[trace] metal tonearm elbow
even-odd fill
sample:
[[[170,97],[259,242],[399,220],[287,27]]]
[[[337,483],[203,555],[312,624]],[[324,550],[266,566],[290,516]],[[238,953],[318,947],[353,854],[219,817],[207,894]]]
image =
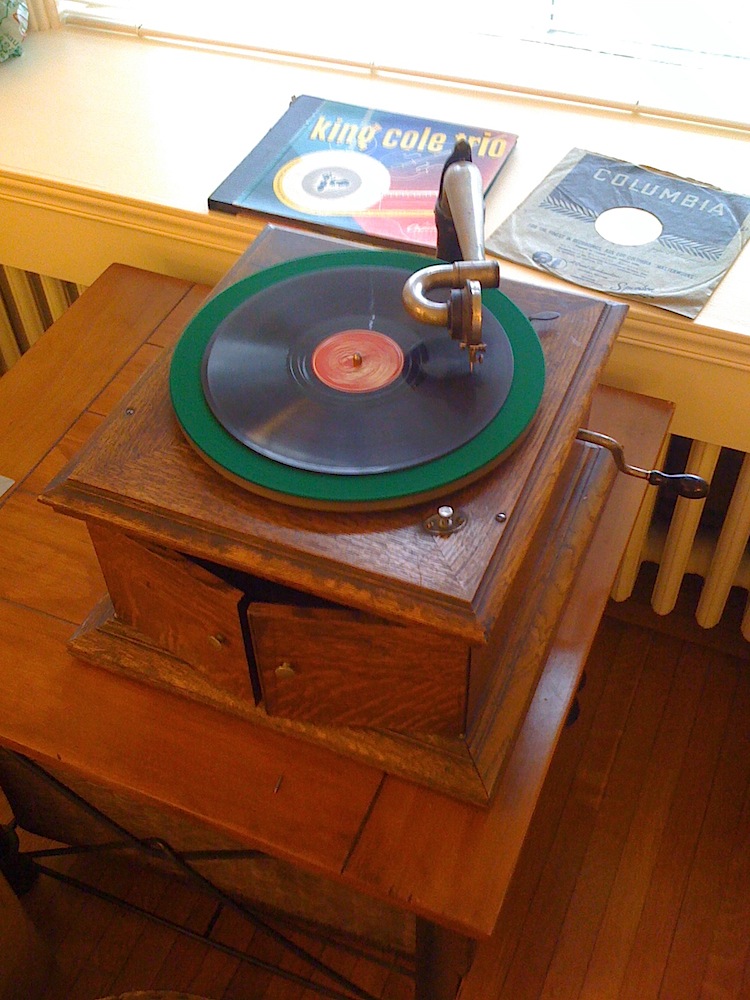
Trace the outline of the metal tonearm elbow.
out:
[[[470,367],[482,359],[486,346],[482,341],[482,289],[499,287],[499,263],[486,257],[484,245],[484,205],[481,173],[471,159],[471,151],[467,142],[457,143],[443,170],[435,212],[438,235],[437,256],[447,262],[429,266],[414,273],[405,284],[402,297],[406,310],[416,319],[427,324],[446,327],[469,355]],[[451,291],[447,301],[437,301],[429,297],[429,293],[437,289],[447,289]]]

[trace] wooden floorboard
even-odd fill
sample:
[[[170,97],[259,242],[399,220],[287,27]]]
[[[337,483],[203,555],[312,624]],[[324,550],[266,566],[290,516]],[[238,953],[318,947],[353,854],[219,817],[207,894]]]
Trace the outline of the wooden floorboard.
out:
[[[732,626],[697,634],[691,621],[679,628],[680,615],[692,615],[683,606],[665,620],[651,613],[639,592],[631,601],[608,608],[587,667],[578,720],[563,734],[494,938],[481,948],[460,995],[465,1000],[742,1000],[750,999],[750,653]],[[90,1000],[128,990],[173,989],[217,1000],[313,1000],[319,994],[104,902],[42,876],[22,902],[58,959],[44,1000]],[[65,867],[119,895],[226,944],[301,975],[312,975],[304,963],[214,899],[164,874],[119,861],[90,857],[65,860]],[[411,979],[326,942],[295,932],[296,941],[380,998],[412,1000]]]
[[[581,717],[562,737],[494,939],[481,949],[461,992],[461,1000],[669,1000],[750,998],[750,844],[748,840],[748,771],[750,759],[750,647],[737,640],[743,601],[735,601],[732,625],[696,635],[691,610],[684,602],[675,615],[686,620],[686,640],[676,624],[652,613],[646,597],[653,578],[648,569],[643,586],[627,606],[610,604],[587,667],[588,682],[580,695]]]

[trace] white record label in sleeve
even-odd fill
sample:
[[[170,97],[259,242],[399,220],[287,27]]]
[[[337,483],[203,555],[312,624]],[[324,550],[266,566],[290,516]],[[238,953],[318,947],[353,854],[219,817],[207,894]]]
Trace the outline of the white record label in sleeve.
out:
[[[333,149],[304,154],[284,165],[275,177],[274,190],[278,199],[289,208],[312,215],[326,216],[339,215],[349,216],[364,212],[378,204],[390,188],[390,175],[386,166],[371,156],[351,150]]]
[[[505,259],[534,267],[584,287],[646,302],[689,317],[696,316],[750,238],[750,197],[723,191],[712,186],[578,149],[571,150],[517,209],[486,240],[487,249]]]

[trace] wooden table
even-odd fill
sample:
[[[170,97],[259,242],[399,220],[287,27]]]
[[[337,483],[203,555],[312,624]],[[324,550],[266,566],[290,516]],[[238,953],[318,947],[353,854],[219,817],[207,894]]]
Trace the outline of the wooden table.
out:
[[[175,339],[211,290],[179,280],[114,264],[0,381],[0,475],[13,482],[0,499],[0,653],[4,676],[0,697],[0,745],[31,760],[139,836],[162,836],[178,849],[244,847],[262,852],[272,906],[283,903],[285,887],[291,908],[304,899],[324,910],[299,914],[325,924],[338,911],[355,934],[371,938],[385,927],[392,946],[417,949],[417,998],[452,999],[469,962],[468,941],[488,950],[530,820],[646,486],[642,481],[619,475],[560,621],[540,681],[489,808],[478,807],[320,746],[311,745],[171,692],[162,691],[72,657],[66,643],[106,589],[85,526],[38,503],[37,496],[74,455],[120,397]],[[589,425],[622,441],[632,464],[653,468],[669,424],[671,405],[614,390],[598,389]],[[18,776],[11,765],[0,777],[22,801],[21,820],[45,835],[71,841],[84,836],[69,819],[54,812],[36,782]],[[223,867],[214,881],[244,893],[243,875]],[[482,997],[481,984],[466,982],[461,1000]]]

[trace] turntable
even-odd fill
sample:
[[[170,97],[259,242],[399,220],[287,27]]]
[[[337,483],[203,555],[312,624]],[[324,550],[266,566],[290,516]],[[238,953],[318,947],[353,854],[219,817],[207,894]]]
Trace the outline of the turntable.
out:
[[[366,249],[279,228],[266,228],[185,330],[172,356],[156,362],[77,459],[47,490],[45,500],[64,513],[86,520],[109,592],[69,644],[77,656],[288,734],[289,738],[319,743],[470,802],[488,804],[532,698],[556,624],[617,470],[607,441],[578,439],[594,389],[626,310],[615,303],[508,282],[499,291],[496,263],[485,261],[480,226],[470,210],[454,236],[469,254],[441,253],[444,263],[416,255]]]

